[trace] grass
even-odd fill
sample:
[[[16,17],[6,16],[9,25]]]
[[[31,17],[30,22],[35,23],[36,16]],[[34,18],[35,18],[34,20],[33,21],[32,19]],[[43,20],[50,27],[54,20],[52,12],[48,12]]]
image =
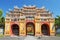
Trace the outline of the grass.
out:
[[[0,34],[0,38],[1,38],[5,35],[2,34]]]
[[[60,37],[60,34],[56,34],[56,36]]]

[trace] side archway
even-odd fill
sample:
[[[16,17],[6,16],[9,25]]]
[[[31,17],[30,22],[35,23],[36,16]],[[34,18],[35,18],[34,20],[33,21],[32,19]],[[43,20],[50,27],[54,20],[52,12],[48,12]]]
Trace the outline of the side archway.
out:
[[[49,36],[50,34],[50,29],[48,24],[42,24],[41,27],[41,31],[43,35],[45,35]]]
[[[18,36],[19,34],[19,25],[15,24],[14,24],[11,26],[12,34]]]

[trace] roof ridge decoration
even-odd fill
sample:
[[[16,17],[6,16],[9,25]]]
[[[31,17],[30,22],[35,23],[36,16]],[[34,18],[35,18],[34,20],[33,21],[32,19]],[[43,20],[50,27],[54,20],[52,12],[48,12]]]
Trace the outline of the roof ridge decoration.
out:
[[[14,6],[14,8],[18,8],[19,10],[19,7],[18,6]]]
[[[34,5],[27,5],[29,6],[25,5],[23,6],[26,7],[37,7]]]

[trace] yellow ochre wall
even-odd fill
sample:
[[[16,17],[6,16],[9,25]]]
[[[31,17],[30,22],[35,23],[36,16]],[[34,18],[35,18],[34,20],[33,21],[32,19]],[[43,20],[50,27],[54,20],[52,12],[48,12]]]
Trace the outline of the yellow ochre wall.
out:
[[[19,23],[19,36],[26,36],[26,20],[20,20]],[[35,24],[34,22],[35,26],[35,36],[41,36],[42,34],[42,33],[41,30],[42,32],[41,28],[41,24],[40,20],[36,20],[40,18],[35,18]],[[12,35],[11,32],[11,26],[10,22],[6,21],[5,24],[5,30],[4,34],[5,36],[9,36]],[[49,22],[50,34],[50,36],[55,36],[55,26],[52,30],[52,28],[54,25],[54,21],[50,22]]]

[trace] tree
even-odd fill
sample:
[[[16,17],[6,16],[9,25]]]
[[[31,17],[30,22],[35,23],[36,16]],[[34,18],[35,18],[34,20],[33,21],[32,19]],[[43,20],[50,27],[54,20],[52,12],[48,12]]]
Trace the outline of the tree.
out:
[[[2,16],[3,12],[0,8],[0,18]]]
[[[0,28],[3,28],[3,30],[4,31],[5,26],[5,18],[1,15],[3,15],[3,12],[0,8]],[[5,33],[3,32],[3,34]]]
[[[60,16],[57,16],[55,19],[55,23],[56,29],[60,28]]]
[[[1,15],[3,15],[3,12],[0,8],[0,25],[3,24],[3,26],[5,22],[5,18]]]
[[[0,25],[2,22],[1,21],[3,20],[1,20],[3,12],[0,8]]]
[[[0,9],[0,25],[2,22],[1,18],[2,18],[3,11]]]

